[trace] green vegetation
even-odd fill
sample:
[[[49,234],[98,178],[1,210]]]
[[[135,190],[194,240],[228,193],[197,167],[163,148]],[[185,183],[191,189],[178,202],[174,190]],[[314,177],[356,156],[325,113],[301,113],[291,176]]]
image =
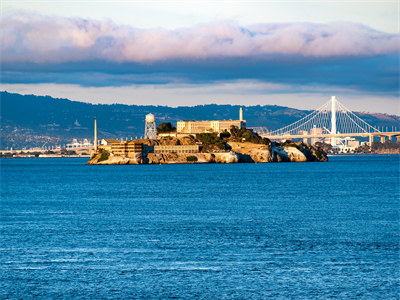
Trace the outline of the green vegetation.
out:
[[[156,129],[158,134],[161,133],[167,133],[176,131],[176,127],[172,126],[171,123],[167,122],[163,122],[165,123],[161,123],[159,126],[158,125]]]
[[[232,135],[226,130],[223,132],[219,134],[221,135],[219,135],[221,139],[228,138]]]
[[[197,139],[201,141],[202,143],[207,144],[213,144],[220,140],[218,139],[217,134],[217,133],[201,133],[196,135]]]
[[[203,144],[203,152],[218,150],[229,150],[229,145],[226,143],[230,141],[241,142],[246,142],[258,144],[262,144],[267,145],[271,143],[268,139],[264,139],[257,134],[250,130],[245,128],[239,129],[232,125],[229,131],[226,130],[218,135],[217,133],[202,133],[196,135],[197,140]]]
[[[196,137],[203,145],[203,149],[207,151],[213,149],[211,148],[216,148],[220,150],[225,150],[227,149],[226,144],[226,142],[225,142],[218,138],[218,137],[217,133],[200,133],[202,134],[197,134]]]
[[[298,149],[299,148],[297,144],[290,140],[286,140],[286,141],[280,144],[280,146],[285,147],[294,147]]]
[[[187,159],[187,162],[197,162],[198,160],[199,159],[195,156],[189,156],[185,159]]]
[[[98,158],[98,162],[102,162],[103,161],[108,160],[108,159],[110,155],[107,151],[101,149],[100,151],[101,155],[99,159]]]
[[[255,133],[251,130],[244,128],[239,129],[235,126],[231,126],[230,130],[231,138],[236,141],[241,142],[249,142],[257,144],[267,144],[267,140],[266,140],[261,137],[256,133]]]

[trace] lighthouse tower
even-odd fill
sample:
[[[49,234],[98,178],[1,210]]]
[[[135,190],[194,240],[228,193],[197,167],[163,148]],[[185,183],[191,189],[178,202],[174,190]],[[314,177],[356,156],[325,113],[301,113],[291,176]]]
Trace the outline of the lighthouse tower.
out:
[[[147,114],[145,118],[145,133],[144,138],[147,139],[156,139],[157,135],[156,129],[156,125],[155,118],[153,114]]]
[[[94,151],[97,151],[98,144],[97,137],[97,120],[94,120]]]

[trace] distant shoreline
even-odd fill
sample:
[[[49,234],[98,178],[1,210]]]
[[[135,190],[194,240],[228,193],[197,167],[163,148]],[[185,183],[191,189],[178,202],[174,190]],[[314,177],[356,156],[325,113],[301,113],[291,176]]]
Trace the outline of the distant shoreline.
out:
[[[400,153],[344,153],[342,154],[327,154],[327,156],[361,156],[380,155],[400,155]]]

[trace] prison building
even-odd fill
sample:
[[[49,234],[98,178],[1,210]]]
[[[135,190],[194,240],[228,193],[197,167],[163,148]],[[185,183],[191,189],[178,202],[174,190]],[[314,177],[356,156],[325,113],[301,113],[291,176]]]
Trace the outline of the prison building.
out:
[[[231,126],[235,126],[239,129],[246,128],[246,122],[243,118],[243,111],[241,107],[239,110],[239,120],[224,120],[202,121],[177,121],[177,133],[186,134],[212,133],[221,133],[226,130],[230,130]]]
[[[216,121],[177,121],[177,132],[180,133],[194,134],[203,133],[209,133],[213,132],[220,133],[230,129],[232,125],[239,129],[246,128],[246,120],[224,120]]]
[[[154,153],[199,153],[200,151],[200,146],[198,145],[177,145],[171,146],[157,145],[155,146],[154,147]]]
[[[112,153],[116,156],[130,157],[134,157],[138,153],[142,153],[143,144],[131,141],[123,141],[125,142],[112,143],[111,146],[111,153]]]

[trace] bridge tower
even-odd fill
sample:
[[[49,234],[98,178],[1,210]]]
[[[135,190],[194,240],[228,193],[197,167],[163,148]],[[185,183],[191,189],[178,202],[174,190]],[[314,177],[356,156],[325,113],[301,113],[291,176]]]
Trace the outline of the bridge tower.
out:
[[[330,100],[316,110],[299,120],[289,125],[273,131],[265,132],[265,126],[257,131],[261,136],[271,139],[303,139],[307,135],[313,138],[317,138],[329,139],[332,146],[336,148],[341,147],[348,147],[341,141],[347,137],[370,137],[370,144],[373,142],[374,136],[390,136],[386,133],[382,133],[376,128],[370,125],[363,120],[337,100],[335,96],[331,96]],[[389,134],[392,135],[398,135],[397,131]],[[384,141],[382,137],[382,142]]]
[[[336,123],[336,104],[337,100],[335,96],[332,96],[331,99],[331,134],[337,134]],[[332,146],[336,146],[336,139],[337,138],[333,137],[331,139],[331,144]]]

